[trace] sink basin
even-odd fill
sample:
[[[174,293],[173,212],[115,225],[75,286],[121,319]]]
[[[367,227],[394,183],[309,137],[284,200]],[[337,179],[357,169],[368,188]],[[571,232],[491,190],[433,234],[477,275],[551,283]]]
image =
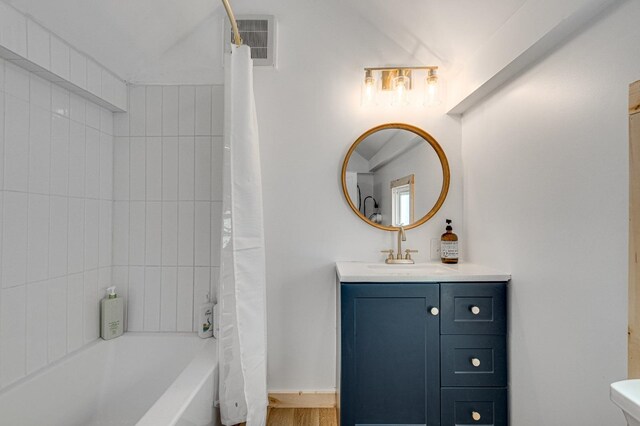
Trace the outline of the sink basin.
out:
[[[640,426],[640,381],[639,379],[621,381],[611,384],[610,391],[610,398],[617,406],[621,408],[627,420],[629,426]]]

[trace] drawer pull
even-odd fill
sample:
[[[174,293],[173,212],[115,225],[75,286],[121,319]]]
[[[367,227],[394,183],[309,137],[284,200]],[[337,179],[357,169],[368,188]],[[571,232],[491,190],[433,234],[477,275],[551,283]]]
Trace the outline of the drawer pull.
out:
[[[471,306],[470,311],[471,311],[473,315],[478,315],[480,312],[480,308],[477,306]]]
[[[430,314],[434,316],[440,315],[439,314],[439,309],[437,307],[434,307],[430,308]]]
[[[475,367],[479,367],[481,365],[481,361],[477,358],[472,358],[471,360],[471,364]]]
[[[481,417],[480,413],[473,411],[472,414],[472,419],[477,422],[478,421],[480,421]]]

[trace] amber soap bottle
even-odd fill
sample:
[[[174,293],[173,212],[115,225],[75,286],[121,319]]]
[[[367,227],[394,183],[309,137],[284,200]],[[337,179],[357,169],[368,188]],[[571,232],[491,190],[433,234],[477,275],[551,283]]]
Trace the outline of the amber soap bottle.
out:
[[[447,226],[446,227],[446,231],[441,237],[441,261],[446,264],[457,264],[459,255],[458,246],[458,236],[452,232],[451,219],[446,219]]]

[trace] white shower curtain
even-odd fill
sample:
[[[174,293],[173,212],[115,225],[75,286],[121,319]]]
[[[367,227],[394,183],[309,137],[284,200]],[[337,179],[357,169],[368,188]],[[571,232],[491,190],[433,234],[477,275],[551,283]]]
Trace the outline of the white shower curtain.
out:
[[[225,107],[222,247],[220,288],[218,296],[220,321],[219,348],[220,362],[220,406],[223,425],[232,425],[246,421],[248,426],[265,426],[268,401],[266,383],[266,334],[265,263],[262,194],[258,131],[253,91],[253,66],[248,45],[238,47],[234,45],[225,59]]]

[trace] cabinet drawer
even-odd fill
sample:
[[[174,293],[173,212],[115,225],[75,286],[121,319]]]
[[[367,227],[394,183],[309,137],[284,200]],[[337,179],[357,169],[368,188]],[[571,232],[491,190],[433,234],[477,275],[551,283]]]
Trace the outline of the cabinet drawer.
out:
[[[506,285],[502,283],[442,283],[441,288],[441,334],[506,334]]]
[[[506,335],[442,335],[441,340],[441,386],[470,386],[479,387],[484,386],[503,387],[507,385]]]
[[[506,388],[443,388],[441,392],[441,426],[477,425],[488,426],[508,426],[507,393]]]

